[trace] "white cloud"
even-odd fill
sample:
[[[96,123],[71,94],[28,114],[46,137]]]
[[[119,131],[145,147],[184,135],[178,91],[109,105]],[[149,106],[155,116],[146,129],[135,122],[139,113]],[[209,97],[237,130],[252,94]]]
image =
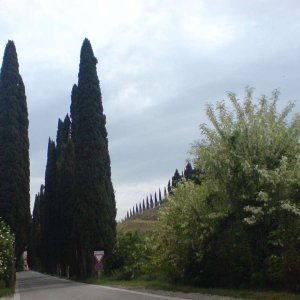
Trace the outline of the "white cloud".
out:
[[[103,97],[104,110],[107,116],[108,136],[112,160],[113,176],[119,212],[139,201],[144,189],[146,194],[157,185],[165,184],[165,178],[171,176],[175,168],[183,167],[189,143],[198,137],[197,125],[205,120],[204,103],[225,99],[225,92],[229,90],[241,93],[246,85],[257,87],[257,94],[268,93],[275,88],[281,88],[283,103],[290,99],[299,99],[300,42],[298,38],[300,31],[300,6],[297,0],[278,1],[251,1],[229,0],[224,1],[172,0],[143,1],[137,0],[85,0],[62,1],[58,0],[0,0],[0,54],[9,38],[15,41],[19,58],[20,68],[26,87],[30,117],[31,173],[31,187],[32,199],[38,190],[45,171],[47,141],[49,135],[55,139],[57,120],[69,111],[71,87],[77,80],[80,46],[85,36],[89,38],[99,62],[98,69]]]

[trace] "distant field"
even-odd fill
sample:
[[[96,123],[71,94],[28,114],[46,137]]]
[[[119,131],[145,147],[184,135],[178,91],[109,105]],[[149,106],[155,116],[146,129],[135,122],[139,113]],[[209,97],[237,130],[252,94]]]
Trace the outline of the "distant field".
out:
[[[155,207],[157,208],[150,209],[143,212],[135,216],[128,220],[122,222],[118,224],[118,229],[124,232],[132,231],[149,232],[153,230],[154,228],[155,223],[158,218],[158,215],[159,207]]]

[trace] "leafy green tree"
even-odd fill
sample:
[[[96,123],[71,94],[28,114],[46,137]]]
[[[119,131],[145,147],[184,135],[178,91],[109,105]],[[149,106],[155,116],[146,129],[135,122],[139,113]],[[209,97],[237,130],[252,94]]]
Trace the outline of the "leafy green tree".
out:
[[[103,112],[102,99],[96,67],[97,61],[95,57],[89,40],[85,39],[81,48],[80,61],[78,80],[78,86],[75,93],[73,88],[71,109],[72,123],[72,133],[74,137],[75,155],[75,194],[74,205],[76,208],[74,212],[76,221],[74,230],[76,238],[75,250],[77,254],[77,276],[83,278],[91,276],[93,272],[93,251],[103,249],[109,257],[114,244],[116,231],[116,223],[115,219],[116,213],[115,199],[114,192],[111,180],[111,172],[106,125],[106,118]]]
[[[146,247],[145,236],[138,232],[129,232],[125,233],[119,232],[118,231],[116,244],[114,248],[112,257],[110,261],[110,270],[118,280],[119,279],[127,280],[135,278],[141,274],[145,273],[145,267],[148,263],[149,257],[148,249]]]
[[[201,186],[190,182],[184,182],[175,189],[174,194],[169,200],[169,205],[162,209],[156,246],[161,257],[158,261],[175,279],[194,278],[199,284],[226,286],[280,286],[298,290],[299,284],[294,278],[299,278],[299,241],[299,225],[300,207],[299,198],[300,166],[299,161],[300,147],[299,143],[300,127],[300,120],[299,116],[289,117],[294,105],[290,104],[280,112],[277,111],[278,92],[275,91],[269,101],[264,95],[254,105],[251,89],[247,89],[244,101],[239,101],[233,93],[228,94],[233,109],[228,109],[223,102],[217,103],[216,108],[208,105],[207,114],[213,126],[201,125],[203,139],[193,146],[195,170],[201,171]],[[174,243],[176,247],[171,254],[171,247]]]
[[[29,150],[28,127],[28,116],[25,89],[22,79],[19,73],[19,65],[15,46],[13,41],[8,41],[5,49],[0,76],[0,215],[10,227],[15,236],[16,240],[15,252],[17,257],[20,257],[28,242],[30,225],[30,209],[29,186]]]

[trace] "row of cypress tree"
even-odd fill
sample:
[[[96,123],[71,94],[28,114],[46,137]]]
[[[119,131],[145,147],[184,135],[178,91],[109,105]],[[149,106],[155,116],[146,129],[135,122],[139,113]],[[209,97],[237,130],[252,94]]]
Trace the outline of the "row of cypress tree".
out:
[[[124,220],[128,220],[145,211],[159,206],[163,204],[166,200],[168,195],[172,195],[172,189],[176,187],[178,183],[181,179],[192,180],[197,183],[199,183],[199,176],[197,176],[197,172],[192,166],[190,162],[188,162],[184,170],[180,176],[178,169],[176,169],[172,178],[168,182],[167,187],[164,187],[164,195],[162,195],[160,187],[158,193],[158,197],[156,191],[153,198],[152,194],[146,197],[146,202],[144,198],[139,204],[135,204],[126,214]]]
[[[78,84],[73,86],[71,96],[70,118],[68,114],[63,121],[59,119],[56,142],[49,138],[46,170],[45,175],[45,185],[42,185],[40,191],[37,195],[34,207],[30,251],[30,262],[33,267],[52,273],[62,273],[80,278],[86,278],[92,275],[94,268],[93,250],[104,250],[108,258],[115,243],[116,227],[116,207],[113,186],[111,180],[111,172],[106,125],[106,118],[103,112],[102,98],[96,66],[97,62],[89,40],[85,39],[81,47]]]
[[[15,45],[13,41],[8,41],[4,53],[0,76],[0,216],[6,223],[14,234],[16,242],[15,247],[15,254],[18,259],[25,249],[28,242],[31,218],[30,213],[29,178],[30,174],[29,165],[29,149],[28,126],[29,126],[27,104],[24,84],[21,76],[19,72],[19,64]]]

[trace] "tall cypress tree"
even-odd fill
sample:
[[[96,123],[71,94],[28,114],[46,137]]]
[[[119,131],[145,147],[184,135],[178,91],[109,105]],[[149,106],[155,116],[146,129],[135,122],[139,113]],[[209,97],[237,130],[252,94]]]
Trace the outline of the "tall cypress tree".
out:
[[[71,111],[72,119],[72,130],[74,138],[75,152],[75,194],[76,242],[77,264],[79,267],[77,273],[78,277],[87,277],[91,275],[93,271],[93,251],[103,249],[108,256],[111,252],[115,241],[116,227],[116,209],[114,192],[111,180],[111,172],[106,125],[106,118],[103,111],[101,92],[96,68],[97,60],[94,55],[89,39],[85,39],[81,48],[80,61],[78,80],[78,86],[76,90],[76,96],[72,97]]]
[[[56,188],[56,224],[54,228],[56,232],[57,264],[60,268],[58,271],[62,271],[66,275],[66,268],[74,262],[71,251],[73,238],[72,229],[72,221],[73,223],[72,215],[73,211],[72,208],[74,192],[73,188],[74,182],[74,145],[71,139],[71,124],[69,116],[67,114],[63,122],[59,119],[58,123],[56,153],[56,170],[57,174],[56,179],[57,179]]]
[[[60,171],[60,179],[58,193],[59,202],[60,210],[60,235],[59,233],[60,241],[60,265],[62,266],[64,274],[69,275],[67,270],[68,266],[71,268],[70,272],[74,273],[76,269],[74,266],[76,263],[75,257],[73,253],[73,247],[75,238],[73,230],[73,226],[76,221],[73,217],[74,213],[74,165],[75,153],[73,141],[69,138],[66,143],[64,151],[62,155],[62,161]]]
[[[28,127],[28,112],[24,85],[21,77],[19,73],[19,65],[15,46],[13,41],[9,41],[6,46],[4,54],[0,77],[0,215],[6,222],[10,226],[16,237],[16,242],[15,253],[19,258],[28,242],[29,235],[30,219],[29,173],[29,150]]]
[[[44,266],[48,272],[54,273],[56,269],[57,259],[57,229],[57,212],[56,189],[57,178],[56,157],[56,149],[55,142],[49,138],[48,144],[47,161],[45,176],[45,194],[44,217],[44,227],[43,240],[44,244],[45,256],[47,258],[44,262]]]

